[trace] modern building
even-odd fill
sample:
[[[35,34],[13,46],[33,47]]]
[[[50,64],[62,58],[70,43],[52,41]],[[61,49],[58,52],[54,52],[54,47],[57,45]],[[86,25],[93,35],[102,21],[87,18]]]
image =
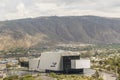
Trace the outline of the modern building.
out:
[[[42,71],[47,71],[45,72],[51,71],[58,72],[73,73],[83,73],[83,69],[86,68],[90,68],[90,60],[88,59],[81,59],[80,57],[80,53],[78,52],[62,51],[57,51],[55,52],[49,52],[41,53],[41,56],[38,58],[30,59],[29,62],[29,70]]]

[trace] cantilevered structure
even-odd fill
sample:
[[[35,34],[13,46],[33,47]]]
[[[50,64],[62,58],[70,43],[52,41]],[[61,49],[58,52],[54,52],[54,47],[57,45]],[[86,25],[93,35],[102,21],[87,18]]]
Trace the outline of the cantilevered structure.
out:
[[[57,51],[53,52],[49,52],[41,53],[41,56],[39,58],[31,59],[29,61],[29,70],[41,71],[52,72],[50,71],[57,72],[72,73],[83,73],[83,69],[86,68],[90,68],[90,60],[88,59],[81,59],[80,57],[80,53],[78,52],[62,51]]]

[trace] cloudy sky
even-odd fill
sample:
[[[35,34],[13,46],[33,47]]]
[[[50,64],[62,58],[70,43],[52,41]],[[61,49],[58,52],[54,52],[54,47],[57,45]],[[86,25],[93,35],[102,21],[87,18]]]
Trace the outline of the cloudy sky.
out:
[[[73,16],[90,15],[104,16],[109,17],[119,17],[120,19],[120,0],[0,0],[0,20],[7,20],[16,19],[32,17],[47,16]]]

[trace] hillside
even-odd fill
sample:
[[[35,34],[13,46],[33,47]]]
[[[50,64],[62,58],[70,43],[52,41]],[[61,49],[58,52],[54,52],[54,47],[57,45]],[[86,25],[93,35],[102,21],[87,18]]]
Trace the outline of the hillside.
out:
[[[41,44],[43,45],[46,44],[55,44],[59,42],[66,43],[72,42],[89,43],[120,43],[120,19],[114,18],[108,18],[93,16],[72,16],[60,17],[52,16],[50,17],[44,17],[32,18],[15,20],[3,21],[0,22],[0,50],[14,47],[28,47],[37,46]]]

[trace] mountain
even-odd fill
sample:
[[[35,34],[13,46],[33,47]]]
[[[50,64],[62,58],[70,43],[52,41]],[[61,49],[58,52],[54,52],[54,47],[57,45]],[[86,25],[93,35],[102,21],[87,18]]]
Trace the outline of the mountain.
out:
[[[62,17],[52,16],[50,17],[45,17],[31,18],[14,20],[2,21],[0,23],[0,50],[14,47],[28,47],[37,46],[41,44],[43,45],[46,44],[56,44],[60,42],[63,43],[75,42],[84,43],[120,43],[120,19],[118,18],[110,18],[94,16],[66,16]]]

